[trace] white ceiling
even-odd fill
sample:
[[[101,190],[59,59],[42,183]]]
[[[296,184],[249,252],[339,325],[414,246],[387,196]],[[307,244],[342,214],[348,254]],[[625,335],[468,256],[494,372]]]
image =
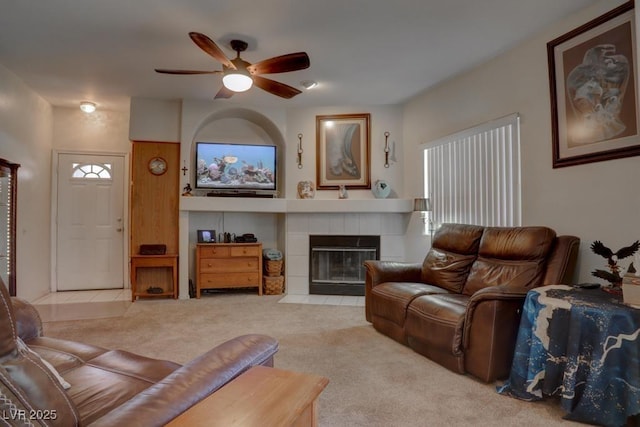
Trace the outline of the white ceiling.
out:
[[[218,43],[230,58],[236,56],[227,43],[234,38],[246,40],[250,47],[241,57],[251,63],[290,52],[307,51],[312,65],[307,70],[266,76],[301,89],[300,81],[310,79],[318,81],[320,86],[287,101],[256,88],[220,102],[239,102],[265,106],[299,106],[396,104],[447,78],[497,55],[556,21],[596,1],[588,0],[223,0],[0,0],[0,64],[17,75],[29,86],[55,106],[74,106],[84,99],[93,100],[102,108],[119,110],[128,108],[130,97],[213,99],[221,84],[220,75],[162,75],[154,72],[154,68],[218,70],[221,65],[197,47],[187,35],[191,30],[204,33]]]

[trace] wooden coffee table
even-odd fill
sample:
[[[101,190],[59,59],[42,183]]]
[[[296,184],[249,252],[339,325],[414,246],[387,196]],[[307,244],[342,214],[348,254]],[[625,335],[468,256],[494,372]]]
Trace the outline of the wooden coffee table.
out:
[[[240,426],[244,427],[295,426],[317,426],[317,398],[329,382],[327,378],[316,375],[295,372],[261,366],[257,366],[250,369],[179,416],[167,425],[172,427],[183,426]]]

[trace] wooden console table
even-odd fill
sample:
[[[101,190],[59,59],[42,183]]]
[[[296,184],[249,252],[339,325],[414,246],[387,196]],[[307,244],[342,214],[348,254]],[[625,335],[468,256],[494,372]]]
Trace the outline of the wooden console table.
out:
[[[135,301],[136,297],[141,296],[147,297],[166,296],[171,296],[176,300],[178,297],[178,254],[166,254],[164,255],[131,255],[131,287],[132,301]],[[172,284],[172,288],[161,293],[150,293],[145,290],[138,289],[137,278],[137,268],[168,268],[171,270]]]
[[[194,427],[200,426],[255,427],[317,426],[317,398],[329,382],[327,378],[315,375],[295,372],[262,366],[255,366],[247,371],[183,413],[167,425],[171,427],[185,426]]]

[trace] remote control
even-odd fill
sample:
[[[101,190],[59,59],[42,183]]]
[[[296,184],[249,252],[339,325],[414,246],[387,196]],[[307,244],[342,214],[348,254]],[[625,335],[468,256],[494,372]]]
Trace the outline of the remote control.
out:
[[[598,283],[577,283],[579,284],[574,284],[573,287],[584,289],[595,289],[600,287],[600,284]]]

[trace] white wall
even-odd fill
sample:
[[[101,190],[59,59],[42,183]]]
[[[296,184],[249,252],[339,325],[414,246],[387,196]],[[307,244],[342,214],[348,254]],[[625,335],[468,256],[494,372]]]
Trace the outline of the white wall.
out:
[[[51,106],[4,67],[0,66],[0,157],[19,164],[18,179],[16,256],[17,268],[16,276],[17,284],[17,295],[27,299],[32,299],[48,292],[49,286],[50,258],[49,252],[50,240],[50,175],[53,115]]]
[[[552,167],[551,118],[546,43],[604,13],[624,2],[608,0],[598,3],[550,27],[544,32],[489,62],[426,91],[408,102],[404,110],[405,160],[406,192],[419,194],[422,190],[422,181],[411,179],[415,171],[422,169],[422,157],[417,145],[517,111],[521,114],[523,221],[525,225],[548,225],[561,234],[572,234],[581,237],[578,281],[595,281],[590,273],[593,269],[605,267],[605,260],[592,254],[588,246],[595,240],[600,240],[614,250],[640,239],[640,199],[637,195],[637,186],[640,181],[640,157],[634,157],[556,169]],[[415,238],[407,244],[413,248],[420,245]],[[625,260],[620,263],[626,268],[629,261]]]
[[[84,113],[78,108],[53,107],[53,148],[57,150],[67,150],[88,152],[125,153],[131,153],[131,144],[129,140],[129,111],[111,111],[100,109],[91,114]]]
[[[52,149],[102,152],[130,152],[130,146],[128,138],[129,112],[99,111],[89,116],[74,108],[53,107],[4,67],[0,66],[0,157],[21,165],[18,171],[18,184],[16,253],[17,269],[17,295],[26,299],[33,300],[49,292],[51,272],[51,181]]]
[[[131,98],[130,107],[131,115],[132,119],[130,123],[129,138],[134,141],[180,142],[181,112],[182,102],[174,100],[163,100],[143,98]]]
[[[364,113],[370,113],[371,136],[371,182],[378,180],[384,180],[388,182],[392,190],[390,197],[396,198],[413,197],[405,191],[402,160],[404,142],[402,124],[402,107],[397,105],[385,105],[381,106],[354,106],[311,108],[297,108],[288,110],[286,122],[287,160],[286,168],[287,182],[286,195],[290,198],[296,198],[298,181],[310,180],[317,184],[316,175],[316,115]],[[390,168],[384,168],[384,147],[385,141],[384,132],[389,132],[389,144],[395,148],[395,162],[390,161]],[[349,199],[370,199],[375,198],[370,190],[349,190]],[[296,162],[298,138],[299,133],[303,133],[303,168],[299,169]],[[337,190],[316,191],[316,199],[337,199]]]

